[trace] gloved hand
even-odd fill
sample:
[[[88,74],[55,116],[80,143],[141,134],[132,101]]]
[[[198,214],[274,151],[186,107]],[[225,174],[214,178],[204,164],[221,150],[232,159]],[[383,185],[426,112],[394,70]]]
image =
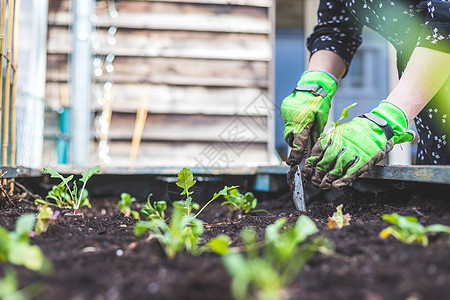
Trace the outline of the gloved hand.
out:
[[[407,130],[408,121],[403,111],[396,106],[386,101],[382,101],[377,108],[373,109],[370,113],[355,118],[351,121],[338,126],[329,133],[320,138],[312,149],[310,157],[306,160],[304,168],[302,170],[302,177],[307,180],[311,179],[312,184],[324,190],[326,190],[332,187],[337,188],[347,185],[364,172],[369,169],[385,157],[388,152],[391,151],[394,145],[412,140],[414,136],[413,132]]]
[[[307,152],[308,141],[311,136],[313,143],[319,138],[326,124],[331,103],[331,99],[335,93],[337,88],[337,81],[335,77],[328,73],[320,71],[306,71],[301,77],[294,92],[284,99],[281,106],[282,115],[285,122],[284,138],[292,149],[287,162],[288,165],[293,166],[298,165]]]

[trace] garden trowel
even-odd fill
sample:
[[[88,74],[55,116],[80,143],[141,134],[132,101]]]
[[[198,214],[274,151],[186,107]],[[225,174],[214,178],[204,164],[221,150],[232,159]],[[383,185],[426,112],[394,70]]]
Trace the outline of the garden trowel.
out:
[[[301,175],[301,169],[303,168],[305,161],[306,157],[308,157],[310,153],[312,143],[310,139],[308,142],[307,148],[307,152],[305,156],[299,164],[292,167],[291,168],[291,169],[296,168],[293,178],[292,189],[291,188],[292,198],[297,209],[298,210],[304,212],[306,211],[306,207],[303,182]]]
[[[296,167],[297,168],[294,174],[294,179],[292,193],[292,197],[295,205],[297,209],[298,210],[303,212],[306,211],[306,207],[304,193],[304,189],[300,171],[301,170],[300,165],[296,165],[298,166],[294,166],[294,168]]]

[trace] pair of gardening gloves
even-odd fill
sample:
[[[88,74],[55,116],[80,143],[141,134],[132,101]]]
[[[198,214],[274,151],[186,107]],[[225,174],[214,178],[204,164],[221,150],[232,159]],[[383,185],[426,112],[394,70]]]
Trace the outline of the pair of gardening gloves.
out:
[[[314,144],[301,172],[303,180],[310,180],[313,185],[322,189],[339,188],[347,185],[384,158],[394,145],[412,140],[414,136],[413,132],[407,131],[408,121],[403,111],[391,103],[383,101],[371,112],[336,127],[328,134],[322,133],[327,122],[332,98],[337,88],[337,81],[334,76],[328,73],[319,71],[307,71],[301,77],[294,92],[283,100],[281,108],[283,118],[285,122],[284,138],[292,149],[286,163],[291,166],[288,176],[288,183],[292,183],[299,164],[303,158],[307,155],[309,138]]]

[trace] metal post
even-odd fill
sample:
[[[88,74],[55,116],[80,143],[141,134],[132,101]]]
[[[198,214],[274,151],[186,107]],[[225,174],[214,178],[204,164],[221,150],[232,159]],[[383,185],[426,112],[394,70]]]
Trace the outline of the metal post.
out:
[[[70,141],[71,145],[71,163],[75,165],[87,165],[90,147],[91,127],[90,105],[91,93],[91,47],[90,38],[92,30],[91,16],[94,6],[94,0],[73,0],[72,5],[74,18],[73,19],[73,48],[71,64],[72,109],[71,110],[71,137]]]

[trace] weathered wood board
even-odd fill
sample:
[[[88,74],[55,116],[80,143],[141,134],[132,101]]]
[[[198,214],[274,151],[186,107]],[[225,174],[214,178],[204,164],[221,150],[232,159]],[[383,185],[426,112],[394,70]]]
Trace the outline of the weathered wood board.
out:
[[[119,166],[128,164],[136,117],[143,98],[147,99],[145,109],[149,111],[144,124],[136,162],[142,166],[177,162],[186,165],[198,165],[197,155],[208,145],[234,155],[233,164],[261,164],[273,159],[273,115],[278,112],[272,106],[272,71],[274,21],[273,16],[274,0],[188,0],[134,1],[116,0],[117,17],[111,17],[106,1],[97,1],[92,24],[97,28],[92,38],[94,57],[102,61],[101,74],[93,72],[92,109],[94,117],[102,112],[104,100],[103,89],[106,82],[112,82],[111,103],[107,108],[111,109],[111,121],[107,135],[112,165]],[[70,91],[69,59],[72,49],[70,28],[72,21],[69,0],[49,0],[46,104],[55,109],[61,106],[64,93]],[[93,121],[92,163],[96,160],[96,150],[99,139],[97,123]],[[107,72],[104,60],[107,55],[113,55],[113,72]],[[231,144],[238,148],[245,144],[245,151],[237,155]],[[112,26],[117,29],[113,37],[108,31]]]

